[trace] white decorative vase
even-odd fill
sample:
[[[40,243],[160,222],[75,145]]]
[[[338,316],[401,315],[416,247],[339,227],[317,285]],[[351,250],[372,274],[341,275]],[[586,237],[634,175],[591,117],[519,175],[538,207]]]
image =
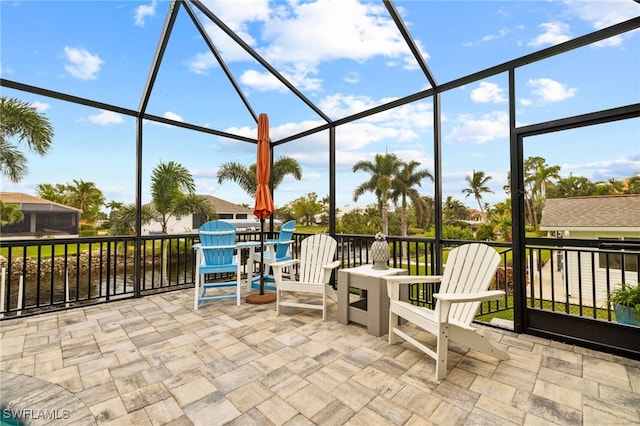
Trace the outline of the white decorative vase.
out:
[[[372,268],[379,270],[385,270],[389,269],[388,262],[390,256],[390,252],[388,244],[385,240],[377,240],[372,243],[371,248],[371,257],[374,263]]]

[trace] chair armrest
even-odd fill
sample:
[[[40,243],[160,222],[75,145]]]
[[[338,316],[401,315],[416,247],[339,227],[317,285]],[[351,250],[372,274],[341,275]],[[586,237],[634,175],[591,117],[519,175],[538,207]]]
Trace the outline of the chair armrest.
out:
[[[279,262],[275,262],[270,265],[272,267],[275,283],[282,282],[283,268],[301,263],[299,259],[291,259],[289,260]]]
[[[449,321],[448,318],[450,309],[453,303],[471,302],[501,299],[505,294],[505,292],[500,290],[489,290],[485,291],[465,294],[437,293],[434,293],[434,297],[438,299],[438,302],[435,307],[437,317],[441,323],[445,323]]]
[[[438,275],[418,275],[414,276],[400,275],[395,275],[380,277],[387,281],[387,292],[390,300],[400,300],[400,285],[416,284],[421,283],[437,283],[442,280],[442,276]]]
[[[388,276],[380,277],[387,281],[387,283],[391,282],[395,282],[399,284],[405,284],[428,283],[436,283],[441,281],[443,277],[439,275],[417,275],[413,276],[405,275],[394,275],[392,276]]]
[[[341,261],[337,260],[330,263],[331,264],[323,265],[322,268],[325,269],[332,270],[340,266]]]
[[[505,292],[500,290],[488,290],[486,291],[464,294],[440,293],[434,293],[433,296],[439,300],[454,303],[470,302],[477,301],[496,300],[505,296]]]
[[[326,284],[330,282],[331,278],[332,271],[340,265],[340,262],[341,261],[337,260],[322,266],[323,270],[323,283]]]
[[[236,244],[238,248],[242,248],[259,247],[261,243],[258,241],[246,241],[242,242],[239,242]]]
[[[277,262],[272,263],[270,266],[275,269],[279,269],[293,265],[298,263],[301,261],[298,259],[291,259],[289,260]]]
[[[199,246],[198,248],[203,250],[212,249],[230,249],[230,248],[234,249],[237,247],[234,245],[230,245],[212,246],[205,246],[197,245]]]

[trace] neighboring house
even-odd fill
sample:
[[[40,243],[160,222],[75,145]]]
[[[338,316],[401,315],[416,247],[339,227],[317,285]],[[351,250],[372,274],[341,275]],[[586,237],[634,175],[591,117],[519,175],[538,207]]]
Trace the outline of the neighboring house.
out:
[[[640,195],[616,195],[612,196],[579,197],[556,199],[547,199],[542,212],[540,231],[546,231],[552,236],[559,238],[611,240],[640,240]],[[596,286],[596,300],[606,300],[607,262],[609,266],[609,281],[613,287],[622,282],[622,266],[624,265],[626,279],[634,283],[638,268],[638,255],[606,254],[599,252],[594,255],[583,250],[579,258],[578,252],[568,252],[563,262],[567,269],[566,274],[570,294],[575,295],[579,294],[579,277],[583,285],[582,294],[590,294],[592,279]],[[580,278],[578,271],[580,265]]]
[[[19,210],[23,213],[24,217],[23,222],[2,226],[1,232],[1,236],[39,236],[60,234],[67,235],[79,235],[79,223],[82,210],[57,203],[26,194],[13,192],[0,192],[0,200],[6,204],[15,204],[19,206]]]
[[[211,196],[203,195],[202,197],[208,200],[215,210],[219,220],[224,220],[234,224],[239,230],[250,229],[260,229],[260,223],[253,213],[253,209],[236,204]],[[190,214],[176,217],[172,216],[168,219],[167,230],[167,234],[190,233],[195,232],[205,221],[198,215]],[[155,221],[147,224],[143,224],[142,231],[142,235],[158,234],[162,233],[161,217],[157,217]],[[274,221],[277,226],[281,225],[281,221]]]
[[[485,215],[482,211],[470,208],[468,208],[470,218],[472,223],[484,223],[485,221]]]

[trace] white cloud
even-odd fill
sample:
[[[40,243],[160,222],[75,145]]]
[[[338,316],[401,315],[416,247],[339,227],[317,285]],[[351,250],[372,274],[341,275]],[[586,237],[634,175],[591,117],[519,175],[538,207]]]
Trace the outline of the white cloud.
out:
[[[444,137],[444,141],[457,142],[471,141],[478,143],[484,143],[497,138],[505,138],[509,136],[509,115],[505,112],[497,111],[489,114],[486,114],[479,118],[475,118],[473,115],[461,115],[456,118],[456,122],[459,123],[451,132]]]
[[[569,0],[564,2],[573,14],[582,20],[588,22],[595,31],[624,21],[639,16],[640,12],[637,1],[620,0],[596,1],[581,1]],[[621,45],[624,39],[630,37],[630,34],[608,38],[596,44],[597,46],[616,46]]]
[[[124,120],[121,115],[111,111],[102,110],[99,114],[94,115],[90,115],[88,118],[90,122],[94,124],[103,125],[118,124],[124,122]]]
[[[564,2],[573,12],[577,16],[583,20],[591,23],[594,29],[597,30],[631,19],[640,15],[639,7],[636,2],[625,0],[587,1],[582,1],[568,0]]]
[[[628,177],[636,175],[640,169],[640,155],[618,158],[609,161],[605,161],[582,163],[575,163],[571,164],[567,163],[561,165],[561,174],[566,177],[571,173],[575,176],[582,176],[591,180],[600,181],[607,180],[612,177],[616,178],[621,176]]]
[[[254,70],[247,70],[242,74],[239,81],[248,86],[260,91],[279,90],[283,91],[287,89],[278,79],[271,74],[266,72],[264,73],[260,73]]]
[[[355,0],[319,0],[312,3],[293,1],[289,3],[278,3],[270,12],[266,1],[251,2],[251,7],[238,8],[236,3],[227,1],[210,1],[206,3],[214,13],[221,17],[246,43],[254,48],[268,61],[302,90],[319,90],[323,81],[315,78],[320,63],[340,59],[348,59],[363,62],[375,56],[384,56],[391,60],[386,64],[396,66],[402,66],[406,69],[416,69],[417,65],[401,35],[384,7],[371,3],[362,4]],[[207,26],[207,31],[227,63],[232,61],[247,60],[248,54],[211,26]],[[204,73],[216,64],[207,54],[197,54],[188,64],[193,72]],[[257,21],[264,27],[262,34],[262,46],[249,34],[247,24]],[[269,83],[262,87],[254,86],[260,90],[273,90],[277,87],[265,80],[252,79],[247,75],[248,81]],[[254,5],[257,9],[252,12]]]
[[[567,41],[571,38],[569,25],[561,22],[551,22],[540,24],[539,27],[543,29],[543,33],[528,43],[529,46],[536,47],[542,47],[554,45]]]
[[[520,98],[520,104],[524,106],[529,106],[533,104],[533,101],[530,99],[526,98],[522,98],[521,100]]]
[[[8,74],[12,74],[13,72],[13,70],[7,67],[1,63],[0,64],[0,75]]]
[[[506,28],[502,28],[495,34],[488,34],[484,36],[478,41],[471,41],[463,43],[463,46],[468,47],[480,45],[480,44],[503,38],[509,35],[510,31]]]
[[[91,53],[87,50],[82,48],[76,48],[65,46],[64,52],[67,62],[64,67],[66,71],[70,73],[74,77],[84,80],[95,80],[103,62],[99,56]]]
[[[154,16],[157,3],[157,1],[153,0],[150,5],[141,5],[135,8],[134,15],[134,24],[140,27],[144,27],[146,18]]]
[[[363,61],[375,55],[398,57],[409,53],[407,46],[384,7],[370,3],[362,4],[355,0],[319,0],[313,3],[293,3],[289,10],[282,8],[265,28],[265,38],[274,42],[265,49],[266,57],[277,62],[302,62],[315,65],[322,61],[344,58]],[[337,9],[341,13],[335,13]],[[325,30],[331,27],[331,31]]]
[[[571,88],[554,80],[547,78],[541,78],[539,79],[528,79],[527,85],[532,88],[532,92],[538,96],[544,101],[551,102],[558,102],[573,97],[579,89],[575,88]]]
[[[360,74],[356,72],[351,72],[346,75],[343,78],[344,81],[351,84],[355,84],[359,82],[360,80]]]
[[[184,121],[183,117],[177,114],[170,111],[168,111],[162,114],[164,118],[179,122],[184,122]],[[156,125],[166,127],[174,127],[171,125],[154,121],[150,120],[144,120],[145,125],[148,122],[152,124],[152,125]]]
[[[504,90],[494,83],[484,82],[480,82],[479,87],[473,89],[470,95],[473,102],[480,103],[503,103],[507,101],[504,95]]]
[[[401,129],[425,129],[433,126],[432,105],[430,102],[415,102],[410,104],[405,105],[383,112],[368,117],[358,122],[374,123],[376,125],[394,127]],[[318,103],[319,108],[330,117],[342,117],[349,116],[364,111],[393,100],[384,98],[376,100],[370,97],[364,96],[346,95],[338,93],[324,98]]]
[[[184,122],[183,118],[179,115],[175,113],[168,111],[169,112],[165,112],[163,115],[165,118],[180,122]]]
[[[202,53],[198,53],[191,59],[186,62],[188,68],[192,73],[203,75],[207,74],[209,70],[218,66],[218,64],[214,56],[211,52],[204,52]]]
[[[483,42],[489,41],[500,38],[504,38],[505,37],[509,34],[509,30],[505,28],[499,30],[497,34],[490,34],[483,37],[482,40]]]
[[[202,3],[224,21],[229,27],[235,31],[239,29],[245,28],[247,22],[256,21],[263,21],[268,19],[269,15],[269,0],[242,0],[242,7],[238,7],[238,2],[226,0],[204,0]]]
[[[50,107],[50,105],[49,104],[37,101],[31,103],[31,106],[35,108],[39,112],[43,112],[49,109]]]

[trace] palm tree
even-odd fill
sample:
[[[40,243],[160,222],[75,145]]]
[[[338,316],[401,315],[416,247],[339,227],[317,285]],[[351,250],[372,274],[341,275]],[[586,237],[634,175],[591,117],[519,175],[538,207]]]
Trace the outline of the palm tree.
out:
[[[563,198],[581,196],[589,196],[595,194],[596,190],[596,185],[588,179],[582,176],[574,176],[571,172],[568,177],[559,179],[552,185],[547,188],[547,193],[550,198]]]
[[[100,213],[100,208],[104,203],[105,199],[103,193],[96,186],[94,182],[86,182],[74,179],[73,181],[74,185],[69,185],[68,200],[68,204],[81,210],[82,210],[81,218],[85,220],[89,223],[94,224]]]
[[[640,194],[640,174],[638,174],[626,179],[626,193],[631,194]]]
[[[201,215],[205,221],[216,215],[213,207],[202,197],[195,195],[195,183],[191,174],[185,167],[175,162],[171,161],[167,163],[161,163],[153,169],[151,180],[151,193],[155,211],[161,216],[162,234],[166,234],[168,221],[171,216],[195,213]]]
[[[353,167],[353,172],[362,171],[368,172],[371,176],[369,180],[358,186],[354,191],[354,201],[357,201],[360,196],[367,192],[372,192],[376,195],[379,211],[381,212],[383,233],[388,235],[388,201],[391,196],[393,178],[397,175],[402,164],[395,154],[385,153],[384,155],[376,153],[374,162],[363,160],[356,163]]]
[[[455,199],[451,196],[448,196],[443,203],[443,215],[445,220],[452,221],[461,220],[465,220],[469,219],[469,211],[465,205],[459,200]]]
[[[511,204],[511,200],[507,199],[505,202],[496,204],[491,214],[490,222],[493,227],[493,233],[500,234],[505,241],[512,241],[512,225]]]
[[[54,134],[53,128],[47,118],[28,103],[14,98],[0,97],[0,172],[15,183],[20,181],[28,174],[27,160],[16,144],[11,143],[8,139],[16,137],[18,143],[25,142],[29,150],[41,156],[45,155],[51,146]]]
[[[137,213],[136,205],[134,204],[125,205],[119,202],[119,207],[112,209],[110,216],[110,224],[109,231],[111,235],[131,235],[135,234],[135,229]],[[141,209],[141,220],[142,224],[146,224],[151,223],[157,215],[150,205],[143,205]]]
[[[222,163],[217,175],[219,185],[226,181],[232,181],[239,185],[249,196],[254,197],[257,189],[256,163],[254,163],[247,167],[242,164],[235,162]],[[293,176],[297,181],[301,180],[302,176],[301,167],[297,160],[290,157],[283,156],[274,162],[271,172],[271,179],[274,191],[279,186],[287,175]]]
[[[476,171],[474,169],[471,176],[466,176],[465,179],[469,184],[469,188],[462,189],[462,193],[466,194],[465,198],[467,198],[471,195],[473,195],[479,206],[483,219],[485,219],[485,212],[481,202],[483,193],[493,193],[493,191],[485,184],[492,179],[491,176],[486,176],[483,171]]]
[[[545,158],[537,157],[528,157],[524,162],[524,182],[526,191],[525,196],[525,202],[529,215],[530,223],[534,229],[538,230],[538,212],[540,212],[544,204],[544,200],[546,196],[546,185],[553,183],[552,179],[559,179],[560,166],[547,166]]]
[[[10,203],[6,204],[0,200],[0,225],[4,226],[8,225],[22,222],[24,219],[24,214],[20,210],[19,205]]]
[[[154,209],[161,217],[162,234],[166,234],[169,217],[193,213],[199,214],[205,221],[215,216],[215,211],[211,205],[206,199],[195,194],[195,183],[191,174],[185,167],[178,163],[171,161],[167,163],[161,163],[154,168],[151,178],[151,192]],[[165,246],[167,240],[162,241],[162,275],[166,280],[167,258],[167,251]]]
[[[112,221],[116,212],[120,209],[124,207],[124,203],[113,200],[108,203],[105,203],[105,207],[109,208],[109,213],[108,218],[109,216],[109,221]]]
[[[402,164],[402,168],[393,180],[393,187],[391,197],[395,202],[400,198],[401,208],[401,232],[403,237],[407,236],[408,221],[407,220],[407,198],[410,199],[415,211],[417,220],[420,221],[425,214],[427,208],[426,203],[414,186],[421,186],[421,180],[427,178],[433,181],[433,177],[431,173],[428,169],[416,170],[420,163],[414,160]]]
[[[423,196],[422,198],[425,204],[424,205],[426,208],[422,218],[418,220],[419,225],[423,227],[429,226],[435,222],[435,202],[432,196]]]

